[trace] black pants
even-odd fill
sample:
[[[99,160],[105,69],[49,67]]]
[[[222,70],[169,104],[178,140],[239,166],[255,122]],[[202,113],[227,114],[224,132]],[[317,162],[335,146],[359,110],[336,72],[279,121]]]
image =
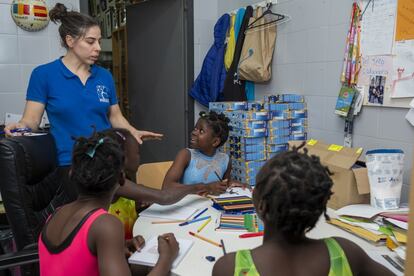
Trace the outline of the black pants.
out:
[[[34,216],[30,220],[32,226],[33,224],[36,237],[40,233],[47,219],[58,207],[76,200],[78,194],[75,186],[69,178],[69,174],[70,166],[62,166],[56,168],[52,173],[47,176],[40,182],[34,185],[26,186],[25,197],[28,208],[31,208],[34,212]]]

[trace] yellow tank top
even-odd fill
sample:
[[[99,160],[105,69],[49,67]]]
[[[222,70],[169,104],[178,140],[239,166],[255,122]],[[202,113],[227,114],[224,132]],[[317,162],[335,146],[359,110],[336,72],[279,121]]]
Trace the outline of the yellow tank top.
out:
[[[330,259],[330,268],[328,276],[352,276],[353,274],[347,259],[345,253],[336,240],[332,238],[325,238],[324,241],[328,248]],[[260,275],[256,268],[252,258],[250,250],[241,250],[236,252],[235,263],[235,267],[234,276],[260,276]]]
[[[231,22],[230,26],[228,39],[227,43],[227,47],[225,53],[224,61],[226,70],[228,71],[232,63],[234,56],[236,40],[235,35],[235,21],[236,15],[232,15],[231,18]]]

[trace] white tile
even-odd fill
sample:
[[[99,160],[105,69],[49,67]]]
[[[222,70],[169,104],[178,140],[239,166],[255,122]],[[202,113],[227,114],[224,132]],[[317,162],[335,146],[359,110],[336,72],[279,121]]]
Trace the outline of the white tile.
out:
[[[325,16],[325,20],[327,19],[328,23],[329,25],[333,25],[346,24],[344,23],[350,24],[352,7],[354,0],[329,0],[329,11],[327,14],[327,18]]]
[[[329,26],[328,29],[328,39],[327,56],[327,60],[330,61],[338,61],[343,60],[347,33],[349,24],[341,24],[343,25]]]
[[[326,102],[324,112],[324,129],[330,131],[338,132],[339,133],[344,134],[344,127],[345,125],[343,117],[339,116],[334,113],[336,105],[337,97],[326,97]]]
[[[25,94],[21,93],[1,93],[0,96],[0,124],[4,124],[4,119],[5,113],[11,113],[22,114],[24,110],[25,102]]]
[[[306,50],[306,34],[303,30],[298,32],[289,33],[287,34],[286,45],[287,48],[286,53],[286,63],[303,63],[304,61],[305,54]]]
[[[200,45],[194,45],[194,68],[198,67],[199,68],[200,68],[202,64],[200,60]]]
[[[379,115],[380,107],[376,107],[364,106],[363,107],[361,111],[354,119],[353,133],[356,135],[365,136],[377,137],[379,132],[378,130],[379,128]]]
[[[18,92],[22,93],[21,89],[20,74],[20,70],[19,65],[10,65],[0,64],[0,93],[9,92]]]
[[[379,108],[379,137],[382,138],[392,140],[405,142],[409,143],[413,143],[414,139],[414,128],[405,118],[408,109],[396,108]]]
[[[62,47],[60,40],[55,37],[49,37],[49,48],[50,46],[49,60],[53,60],[65,55],[67,51],[64,47]]]
[[[36,36],[30,35],[32,36],[19,36],[19,48],[20,60],[22,64],[39,64],[46,63],[50,61],[50,53],[49,36]]]
[[[212,45],[214,42],[214,29],[215,21],[211,20],[200,20],[200,24],[201,24],[200,28],[200,32],[198,35],[200,40],[200,44],[207,44]]]
[[[326,17],[328,13],[329,9],[329,2],[332,0],[312,0],[314,1],[305,0],[303,1],[305,11],[304,16],[305,17],[300,19],[306,24],[306,29],[314,28],[324,26],[326,23]]]
[[[27,65],[24,64],[20,65],[20,71],[21,87],[22,93],[26,93],[31,74],[33,70],[33,69],[37,67],[37,65]]]
[[[194,44],[200,44],[201,36],[200,37],[201,31],[201,27],[203,22],[202,20],[194,19],[194,29],[193,27],[194,33]]]
[[[317,62],[326,61],[327,57],[328,31],[328,27],[322,27],[318,28],[308,29],[305,34],[306,36],[306,43],[304,43],[305,58],[305,62]]]
[[[283,33],[279,33],[276,38],[276,42],[273,59],[273,64],[286,64],[287,62],[287,35]]]
[[[326,79],[326,94],[327,96],[331,96],[333,97],[338,95],[340,91],[341,86],[340,77],[342,70],[342,63],[343,65],[342,59],[341,61],[329,62],[326,63],[327,72]]]
[[[324,114],[323,112],[325,103],[325,99],[324,97],[316,96],[306,96],[305,99],[307,104],[308,112],[308,118],[309,128],[318,129],[323,129],[323,118]]]
[[[304,86],[303,79],[304,81],[304,64],[287,64],[283,65],[272,66],[272,71],[273,69],[272,78],[267,89],[268,93],[294,93],[303,94]]]
[[[17,27],[12,18],[10,8],[11,10],[11,5],[9,4],[0,4],[0,34],[17,34]]]
[[[331,144],[337,144],[342,145],[344,140],[343,138],[343,134],[338,132],[334,132],[325,130],[310,128],[309,127],[308,135],[308,139],[314,139],[323,141],[324,143]]]
[[[18,45],[18,40],[16,35],[4,35],[0,34],[0,64],[19,64]]]
[[[218,5],[217,0],[211,0],[205,1],[207,0],[195,0],[194,3],[194,17],[195,19],[199,19],[216,20],[218,17]]]
[[[326,95],[326,86],[327,74],[326,63],[318,63],[305,63],[305,74],[304,91],[305,95]]]

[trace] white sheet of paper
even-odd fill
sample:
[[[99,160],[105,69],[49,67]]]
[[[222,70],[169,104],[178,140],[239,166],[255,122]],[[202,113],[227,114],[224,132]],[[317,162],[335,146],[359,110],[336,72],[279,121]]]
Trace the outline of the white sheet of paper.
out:
[[[128,262],[132,264],[138,264],[150,266],[154,266],[159,258],[158,247],[158,237],[153,237],[147,241],[144,247],[140,252],[135,252],[129,257]],[[181,261],[185,256],[195,241],[188,239],[181,239],[177,238],[177,242],[179,243],[179,252],[177,257],[174,261],[172,265],[173,268],[177,267]]]
[[[409,121],[412,126],[414,126],[414,108],[411,108],[408,113],[407,113],[405,118]]]
[[[410,40],[408,41],[401,41],[395,42],[394,48],[395,56],[393,60],[393,66],[392,79],[394,82],[393,92],[391,93],[391,97],[395,98],[414,97],[414,40]]]
[[[252,191],[246,188],[247,189],[244,189],[239,187],[236,187],[232,188],[228,188],[226,192],[218,196],[211,196],[217,198],[226,197],[230,197],[247,196],[251,198],[252,198]]]
[[[352,216],[366,218],[371,218],[383,212],[390,212],[395,213],[408,211],[410,209],[406,208],[402,208],[391,210],[385,210],[373,207],[371,205],[367,204],[356,204],[354,205],[349,205],[341,208],[335,211],[336,214],[340,216],[342,215],[347,216]]]
[[[393,57],[390,55],[384,55],[382,56],[363,56],[361,60],[361,68],[360,73],[358,79],[358,85],[368,85],[369,87],[370,81],[372,76],[386,76],[386,81],[385,85],[390,85],[392,81],[391,79],[393,70]]]
[[[361,48],[363,56],[384,55],[392,54],[392,49],[394,38],[394,32],[396,12],[397,0],[377,0],[371,1],[370,5],[366,10],[363,16],[361,24],[362,29],[361,32]],[[368,1],[364,1],[364,5],[362,7],[363,11]],[[372,8],[373,1],[375,6]]]
[[[192,207],[188,207],[179,205],[178,204],[170,205],[166,205],[152,204],[150,207],[143,211],[138,215],[141,217],[149,217],[165,219],[172,220],[185,220],[192,216],[197,210]]]

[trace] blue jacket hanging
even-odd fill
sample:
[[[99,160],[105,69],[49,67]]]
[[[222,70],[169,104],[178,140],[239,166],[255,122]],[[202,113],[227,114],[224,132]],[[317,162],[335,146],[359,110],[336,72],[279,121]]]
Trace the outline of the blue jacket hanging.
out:
[[[209,50],[203,62],[201,71],[189,93],[191,96],[201,104],[208,107],[209,102],[214,102],[219,100],[223,97],[220,94],[224,86],[224,82],[226,77],[226,72],[224,64],[225,42],[226,34],[230,24],[230,17],[227,13],[219,18],[219,19],[215,25],[214,30],[214,43]]]

